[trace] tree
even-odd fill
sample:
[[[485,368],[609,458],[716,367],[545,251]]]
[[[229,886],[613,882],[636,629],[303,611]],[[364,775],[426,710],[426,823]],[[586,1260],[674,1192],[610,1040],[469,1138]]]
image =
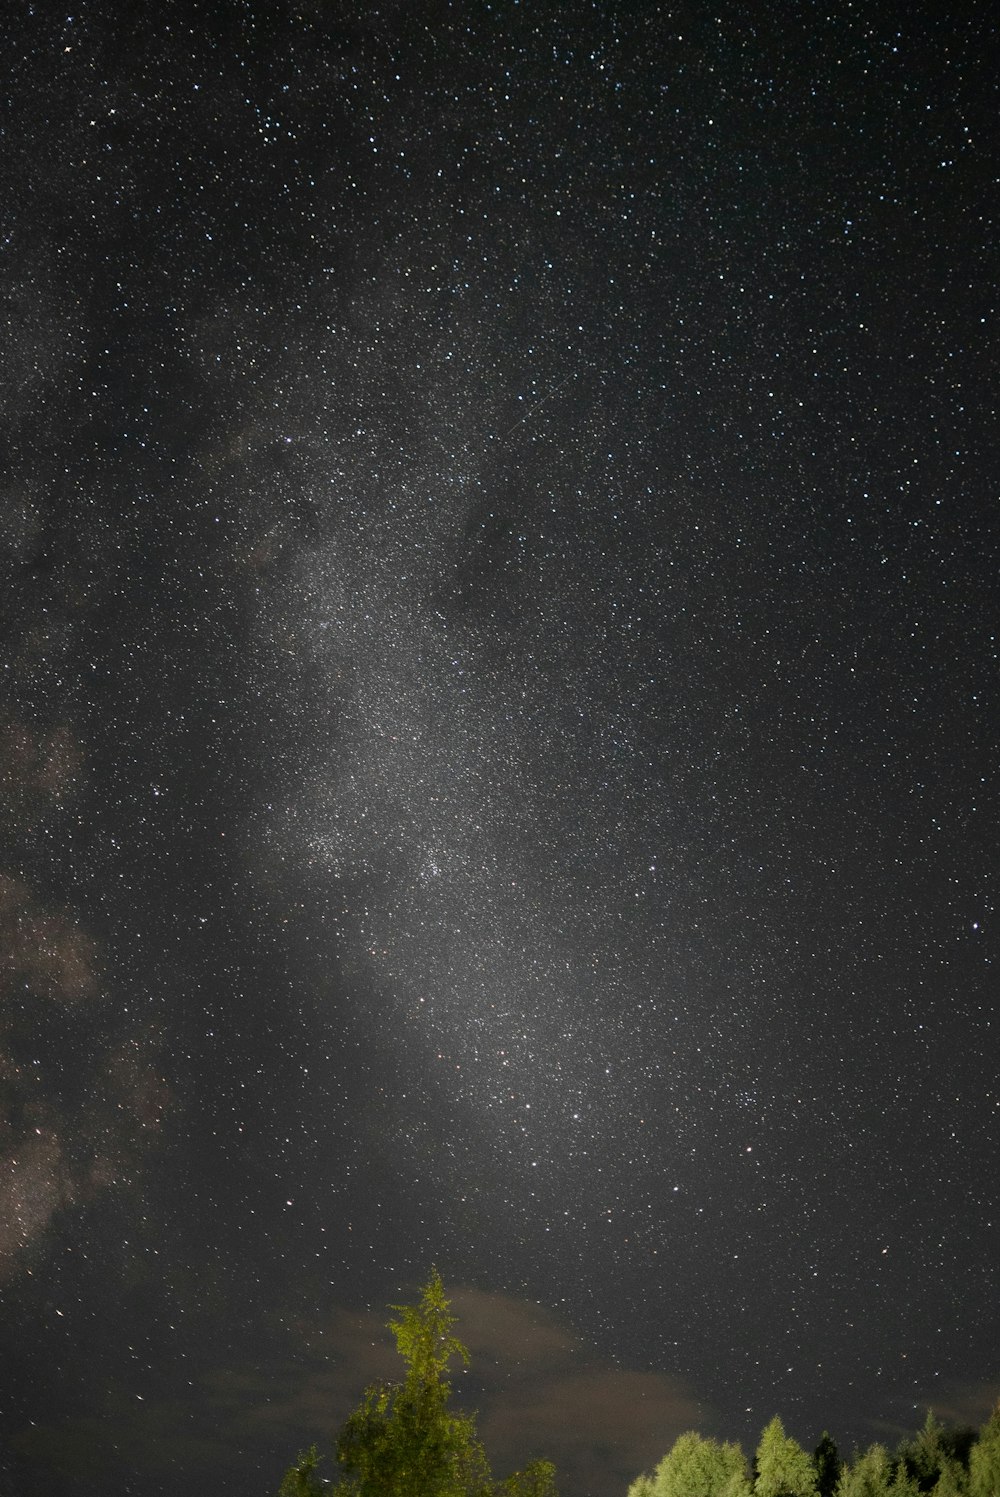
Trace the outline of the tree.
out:
[[[941,1497],[951,1497],[953,1490],[964,1491],[972,1452],[977,1440],[977,1431],[971,1426],[944,1426],[929,1408],[923,1427],[913,1439],[901,1445],[897,1453],[899,1462],[912,1482],[924,1493],[940,1490]]]
[[[843,1470],[837,1490],[837,1497],[889,1497],[892,1470],[887,1448],[880,1444],[873,1444],[862,1454],[857,1456],[852,1464]]]
[[[492,1479],[485,1453],[477,1437],[474,1417],[449,1410],[448,1365],[456,1358],[468,1365],[468,1350],[451,1334],[455,1319],[450,1313],[440,1277],[434,1270],[415,1306],[392,1306],[398,1315],[388,1323],[406,1370],[402,1383],[376,1383],[365,1389],[358,1407],[345,1422],[335,1446],[342,1476],[330,1486],[324,1486],[314,1474],[318,1459],[314,1446],[286,1473],[278,1497],[311,1497],[328,1490],[342,1497],[556,1497],[553,1465],[539,1460],[499,1484]]]
[[[978,1440],[969,1453],[969,1476],[968,1485],[969,1497],[997,1497],[1000,1492],[1000,1402],[998,1402],[990,1418],[980,1432]]]
[[[668,1453],[659,1463],[653,1476],[638,1479],[649,1483],[649,1497],[750,1497],[750,1485],[745,1458],[738,1444],[721,1444],[691,1431],[681,1435]],[[636,1492],[633,1497],[646,1497],[645,1492]]]
[[[813,1462],[797,1441],[785,1435],[781,1419],[776,1415],[762,1433],[756,1456],[756,1480],[754,1486],[755,1497],[817,1497],[817,1473]]]
[[[322,1484],[315,1474],[320,1459],[315,1443],[308,1451],[300,1453],[296,1461],[285,1474],[280,1487],[278,1497],[317,1497],[324,1489]]]
[[[446,1374],[453,1357],[468,1365],[468,1350],[450,1333],[455,1321],[449,1313],[441,1279],[435,1271],[422,1291],[418,1306],[393,1306],[399,1317],[388,1322],[407,1371],[402,1385],[375,1384],[366,1389],[359,1408],[349,1417],[337,1441],[337,1459],[348,1479],[347,1488],[358,1497],[461,1497],[488,1492],[490,1480],[485,1458],[475,1434],[474,1421],[467,1415],[450,1413],[448,1406],[451,1389]]]
[[[904,1462],[898,1460],[889,1489],[890,1497],[920,1497],[920,1489],[915,1479],[908,1473]]]
[[[528,1465],[523,1471],[517,1471],[500,1483],[497,1488],[498,1497],[557,1497],[557,1492],[555,1479],[556,1473],[554,1464],[546,1460],[536,1460]]]
[[[840,1477],[843,1465],[835,1442],[828,1431],[824,1430],[813,1456],[813,1462],[816,1469],[817,1483],[819,1497],[833,1497]]]
[[[965,1471],[956,1459],[947,1454],[943,1456],[936,1483],[933,1489],[933,1497],[963,1497],[967,1490],[967,1480]]]

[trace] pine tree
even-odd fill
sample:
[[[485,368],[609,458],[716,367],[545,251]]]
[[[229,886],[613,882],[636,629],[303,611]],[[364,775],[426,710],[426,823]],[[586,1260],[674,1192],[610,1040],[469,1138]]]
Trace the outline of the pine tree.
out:
[[[889,1497],[920,1497],[920,1489],[914,1477],[909,1474],[904,1461],[897,1461],[895,1471],[889,1487]]]
[[[935,1492],[940,1484],[942,1497],[946,1497],[955,1488],[965,1492],[972,1450],[981,1436],[971,1425],[947,1426],[938,1421],[932,1410],[928,1410],[924,1426],[914,1438],[900,1446],[896,1457],[922,1493]]]
[[[796,1440],[785,1435],[781,1419],[776,1415],[762,1433],[756,1456],[757,1475],[754,1490],[755,1497],[817,1497],[817,1473],[812,1461]]]
[[[837,1490],[837,1497],[889,1497],[892,1472],[888,1451],[882,1444],[873,1444],[862,1454],[858,1455],[852,1464],[843,1470]]]
[[[942,1460],[937,1480],[933,1489],[933,1497],[965,1497],[967,1486],[966,1474],[960,1463],[951,1456],[945,1455]]]
[[[1000,1497],[1000,1402],[998,1402],[990,1418],[980,1432],[977,1443],[972,1447],[969,1457],[969,1476],[968,1485],[969,1497]]]
[[[669,1453],[661,1460],[651,1481],[651,1497],[750,1497],[750,1485],[745,1458],[738,1444],[720,1444],[714,1440],[704,1438],[695,1432],[687,1432],[679,1437]]]
[[[407,1371],[402,1385],[375,1384],[366,1389],[359,1407],[348,1419],[337,1442],[337,1458],[355,1497],[475,1497],[488,1492],[491,1484],[485,1458],[470,1417],[448,1411],[451,1388],[445,1373],[454,1357],[468,1364],[468,1350],[450,1333],[455,1319],[450,1315],[439,1275],[433,1272],[417,1306],[393,1306],[399,1317],[388,1322]]]
[[[943,1456],[942,1439],[943,1427],[931,1409],[928,1409],[925,1421],[919,1433],[904,1449],[902,1454],[909,1474],[915,1478],[922,1493],[931,1491],[936,1483],[941,1467]]]
[[[539,1460],[499,1483],[494,1481],[472,1417],[449,1409],[451,1386],[446,1375],[453,1358],[468,1364],[468,1350],[451,1334],[454,1323],[439,1275],[434,1270],[416,1306],[392,1306],[398,1316],[388,1323],[406,1370],[402,1383],[375,1383],[364,1390],[360,1404],[343,1426],[335,1448],[342,1478],[325,1486],[316,1475],[318,1456],[314,1446],[286,1472],[278,1497],[316,1497],[323,1492],[342,1497],[556,1497],[554,1466]]]
[[[833,1497],[842,1469],[843,1464],[839,1455],[838,1447],[828,1431],[824,1430],[813,1456],[813,1460],[816,1470],[819,1497]]]

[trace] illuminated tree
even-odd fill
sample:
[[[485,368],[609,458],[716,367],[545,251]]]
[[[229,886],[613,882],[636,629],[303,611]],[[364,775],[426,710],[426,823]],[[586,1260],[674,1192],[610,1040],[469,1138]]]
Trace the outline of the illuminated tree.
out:
[[[969,1453],[969,1476],[968,1485],[969,1497],[996,1497],[1000,1492],[1000,1402],[998,1402],[990,1418],[981,1430],[978,1440]]]
[[[536,1460],[528,1465],[523,1471],[515,1472],[499,1484],[496,1490],[499,1497],[557,1497],[554,1463],[544,1460]]]
[[[882,1444],[873,1444],[848,1467],[844,1469],[837,1490],[837,1497],[888,1497],[892,1475],[888,1452]]]
[[[316,1475],[317,1456],[314,1446],[286,1473],[278,1497],[311,1497],[331,1491],[341,1497],[555,1497],[554,1466],[541,1460],[499,1483],[493,1481],[484,1451],[478,1439],[473,1416],[454,1412],[448,1407],[451,1389],[446,1373],[454,1358],[468,1364],[468,1350],[451,1334],[454,1323],[439,1275],[434,1271],[415,1306],[394,1306],[398,1317],[388,1322],[406,1369],[402,1383],[376,1383],[365,1389],[359,1407],[349,1416],[337,1440],[336,1453],[342,1476],[331,1485],[324,1485]]]
[[[681,1435],[666,1456],[661,1460],[652,1477],[642,1477],[630,1490],[630,1497],[750,1497],[750,1484],[745,1457],[738,1444],[720,1444],[714,1440],[704,1438],[695,1432],[688,1432]],[[639,1487],[640,1482],[648,1483],[648,1487]]]
[[[286,1473],[279,1489],[278,1497],[318,1497],[325,1489],[315,1472],[320,1460],[316,1446],[314,1444],[308,1451],[300,1453],[296,1461]]]
[[[486,1492],[489,1483],[484,1456],[476,1440],[473,1421],[467,1416],[450,1413],[447,1406],[451,1390],[446,1374],[449,1362],[456,1357],[467,1364],[468,1352],[450,1332],[455,1320],[449,1315],[440,1278],[435,1272],[422,1292],[418,1306],[396,1306],[400,1318],[388,1322],[407,1368],[403,1384],[375,1384],[366,1389],[359,1408],[349,1417],[337,1441],[337,1457],[350,1489],[360,1497],[454,1497],[467,1492]]]
[[[817,1497],[817,1472],[810,1457],[794,1439],[785,1435],[781,1419],[776,1415],[762,1433],[756,1456],[757,1475],[754,1487],[755,1497]]]
[[[940,1490],[940,1497],[951,1497],[953,1489],[964,1491],[967,1471],[970,1465],[971,1453],[977,1442],[977,1431],[971,1426],[944,1426],[929,1409],[924,1425],[914,1439],[902,1445],[897,1453],[902,1467],[923,1493]]]
[[[947,1455],[943,1457],[937,1480],[933,1489],[933,1497],[965,1497],[967,1490],[967,1479],[966,1474],[959,1462],[953,1458]]]

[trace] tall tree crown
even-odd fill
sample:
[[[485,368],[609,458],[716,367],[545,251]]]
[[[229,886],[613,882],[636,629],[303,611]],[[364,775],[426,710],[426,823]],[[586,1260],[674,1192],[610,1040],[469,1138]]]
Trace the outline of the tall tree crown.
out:
[[[452,1333],[454,1322],[439,1274],[433,1270],[415,1305],[391,1306],[396,1314],[388,1323],[406,1370],[402,1383],[374,1383],[364,1390],[361,1402],[343,1425],[335,1446],[341,1477],[325,1484],[315,1472],[319,1461],[315,1446],[303,1454],[285,1475],[278,1497],[456,1497],[556,1497],[554,1466],[540,1460],[500,1482],[493,1480],[473,1416],[448,1409],[451,1388],[446,1375],[453,1359],[468,1364],[468,1351]]]

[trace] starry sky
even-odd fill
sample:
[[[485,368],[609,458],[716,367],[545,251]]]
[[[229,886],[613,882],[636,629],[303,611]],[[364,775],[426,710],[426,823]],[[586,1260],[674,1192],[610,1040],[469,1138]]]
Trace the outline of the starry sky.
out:
[[[439,1266],[474,1361],[458,1384],[500,1473],[541,1454],[558,1461],[565,1497],[615,1497],[687,1427],[753,1445],[774,1412],[809,1449],[827,1426],[844,1448],[916,1429],[926,1410],[978,1422],[1000,1392],[998,1304],[998,517],[996,482],[997,23],[989,6],[474,0],[22,4],[8,18],[2,109],[2,358],[0,988],[0,1477],[22,1497],[269,1494],[300,1445],[328,1442],[369,1379],[395,1371],[384,1319]]]

